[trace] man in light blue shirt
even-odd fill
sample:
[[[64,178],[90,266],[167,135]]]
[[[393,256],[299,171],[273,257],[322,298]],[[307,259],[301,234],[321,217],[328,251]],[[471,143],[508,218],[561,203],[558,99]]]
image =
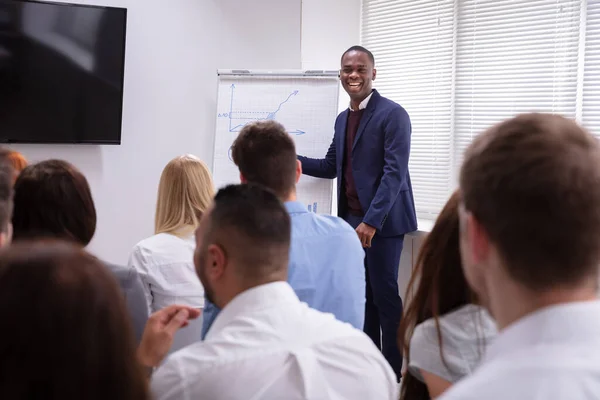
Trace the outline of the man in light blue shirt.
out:
[[[292,230],[288,281],[301,301],[306,302],[309,306],[322,312],[332,313],[338,320],[348,323],[358,329],[363,330],[365,310],[365,284],[364,251],[355,230],[345,221],[339,217],[310,213],[305,205],[296,200],[296,184],[302,174],[301,164],[297,159],[295,144],[282,125],[275,121],[269,120],[249,124],[244,127],[232,146],[231,155],[239,170],[242,183],[250,182],[260,184],[272,190],[281,198],[291,216]],[[203,339],[219,312],[218,308],[210,300],[210,293],[207,293],[207,299],[203,313]]]

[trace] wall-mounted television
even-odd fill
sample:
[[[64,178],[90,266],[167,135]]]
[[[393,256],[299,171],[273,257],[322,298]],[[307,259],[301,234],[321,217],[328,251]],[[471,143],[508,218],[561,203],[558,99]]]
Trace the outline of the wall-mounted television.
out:
[[[0,143],[72,143],[121,144],[121,134],[127,10],[123,8],[90,6],[52,2],[9,0],[0,0]]]

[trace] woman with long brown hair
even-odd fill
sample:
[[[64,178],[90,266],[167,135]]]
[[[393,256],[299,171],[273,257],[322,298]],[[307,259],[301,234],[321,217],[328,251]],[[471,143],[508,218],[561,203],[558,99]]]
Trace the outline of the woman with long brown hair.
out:
[[[137,361],[134,335],[123,297],[114,278],[101,262],[77,245],[49,240],[35,243],[29,242],[16,243],[0,251],[0,319],[3,325],[0,335],[0,398],[15,400],[37,399],[138,400],[150,400],[145,371]]]
[[[477,304],[477,300],[467,284],[462,268],[459,244],[459,223],[458,214],[459,194],[455,192],[444,207],[431,231],[422,245],[407,291],[408,306],[405,310],[398,332],[398,341],[407,358],[408,372],[403,375],[400,400],[425,400],[437,397],[452,384],[471,372],[478,363],[485,349],[496,333],[495,323],[484,309]]]

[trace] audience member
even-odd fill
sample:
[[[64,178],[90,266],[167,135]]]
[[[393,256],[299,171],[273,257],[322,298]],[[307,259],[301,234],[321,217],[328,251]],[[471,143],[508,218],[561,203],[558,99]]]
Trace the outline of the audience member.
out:
[[[437,397],[453,383],[470,374],[478,364],[485,350],[496,334],[495,323],[484,308],[478,305],[476,297],[467,284],[461,265],[459,245],[459,226],[458,215],[459,193],[455,192],[442,210],[433,228],[422,244],[407,291],[406,299],[411,299],[406,309],[400,325],[398,337],[399,346],[407,356],[408,370],[402,380],[401,400],[426,400]]]
[[[292,234],[288,275],[288,281],[300,299],[314,309],[324,312],[330,312],[341,321],[349,323],[358,329],[363,329],[365,312],[365,285],[364,252],[360,241],[353,228],[341,218],[309,212],[306,206],[297,200],[296,185],[302,174],[301,164],[297,159],[294,142],[281,124],[272,120],[252,123],[245,126],[232,146],[232,159],[239,168],[241,181],[260,184],[274,191],[283,202],[291,218]],[[205,313],[203,334],[205,334],[219,311],[208,301]]]
[[[495,317],[500,333],[487,350],[484,360],[473,374],[450,388],[440,399],[512,399],[567,399],[572,400],[597,399],[600,392],[600,303],[597,298],[598,268],[600,261],[600,147],[597,139],[571,120],[555,115],[523,114],[494,126],[475,139],[467,151],[460,175],[461,204],[459,208],[462,258],[466,280]]]
[[[145,375],[141,366],[136,360],[136,350],[130,321],[125,311],[124,303],[114,279],[100,262],[77,246],[61,242],[49,242],[15,244],[0,252],[0,319],[4,323],[0,335],[0,398],[15,400],[39,399],[134,400],[150,399]]]
[[[48,160],[26,167],[20,174],[15,184],[13,221],[14,239],[56,238],[76,243],[84,247],[88,245],[94,235],[96,227],[96,211],[89,185],[84,175],[72,165],[63,160]],[[118,280],[127,303],[133,324],[135,336],[139,340],[148,317],[148,313],[144,298],[142,283],[138,274],[135,270],[105,263],[106,267],[110,269]]]
[[[213,206],[204,214],[196,234],[197,243],[194,260],[208,299],[222,310],[204,341],[193,344],[172,355],[155,373],[152,383],[153,393],[158,400],[204,398],[213,400],[246,398],[277,399],[397,399],[396,375],[371,340],[362,332],[335,319],[333,315],[319,312],[302,303],[286,281],[290,252],[291,225],[289,213],[273,192],[252,184],[228,186],[217,193]]]
[[[17,151],[7,148],[0,148],[0,157],[6,159],[12,166],[13,171],[12,178],[13,185],[17,178],[20,173],[28,164],[27,160],[24,155]]]
[[[204,290],[196,274],[193,262],[193,256],[195,245],[194,232],[202,215],[212,202],[214,195],[214,186],[210,171],[204,162],[194,156],[184,155],[171,160],[163,170],[159,183],[155,219],[155,234],[137,244],[129,257],[129,266],[135,269],[141,276],[150,314],[171,304],[179,303],[200,309],[204,308]],[[202,321],[198,320],[186,329],[178,332],[172,352],[201,339]]]

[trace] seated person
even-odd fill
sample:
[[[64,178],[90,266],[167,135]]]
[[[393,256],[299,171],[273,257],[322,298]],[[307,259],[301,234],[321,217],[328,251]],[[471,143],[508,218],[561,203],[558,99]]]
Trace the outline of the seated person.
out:
[[[66,240],[84,247],[88,245],[94,235],[96,227],[96,210],[88,182],[84,175],[71,164],[62,160],[47,160],[26,167],[18,177],[14,187],[14,210],[12,220],[15,240],[44,238],[54,238]],[[148,311],[145,302],[142,283],[138,274],[135,270],[120,266],[104,263],[110,269],[119,282],[122,292],[125,297],[134,328],[135,337],[139,342],[148,316]]]
[[[163,170],[159,183],[155,219],[155,234],[139,242],[133,249],[129,258],[129,266],[137,271],[142,279],[149,312],[152,313],[173,304],[182,304],[202,310],[204,306],[204,290],[197,276],[193,263],[193,256],[195,245],[194,232],[202,215],[212,202],[214,194],[214,187],[210,171],[204,162],[194,156],[184,155],[171,160]],[[176,350],[201,339],[202,321],[197,319],[186,329],[178,332],[172,351]]]
[[[290,253],[291,225],[289,212],[272,192],[254,184],[226,186],[217,193],[214,204],[204,215],[196,234],[197,243],[194,261],[207,297],[222,310],[215,320],[205,340],[191,345],[171,355],[153,375],[151,387],[156,400],[294,399],[396,400],[398,392],[395,374],[381,353],[363,332],[335,319],[333,315],[315,310],[302,303],[286,280]]]
[[[283,126],[275,121],[261,121],[246,125],[242,130],[232,146],[232,159],[239,168],[241,182],[257,183],[273,191],[284,202],[292,221],[292,230],[288,282],[300,299],[316,310],[331,313],[339,320],[350,324],[361,331],[364,325],[366,288],[365,283],[364,251],[355,231],[349,224],[339,217],[315,214],[308,211],[305,205],[297,200],[296,185],[302,174],[301,164],[297,159],[294,142]],[[218,312],[209,301],[205,310],[203,334],[204,335]]]
[[[476,138],[467,150],[460,174],[461,202],[459,206],[460,242],[464,273],[471,288],[484,303],[496,321],[499,332],[476,371],[447,390],[440,398],[444,400],[484,399],[489,400],[522,400],[545,399],[597,400],[600,396],[600,301],[597,294],[600,259],[600,142],[572,119],[557,115],[532,113],[520,115],[495,125]]]
[[[467,284],[460,259],[458,210],[459,196],[456,191],[441,212],[433,228],[422,244],[407,291],[407,298],[411,299],[405,311],[400,325],[398,337],[399,346],[407,356],[408,372],[404,374],[400,400],[425,400],[439,396],[453,383],[472,373],[484,354],[486,348],[497,334],[495,322],[484,308],[477,304],[475,296]]]
[[[20,242],[0,251],[0,316],[3,326],[0,343],[0,398],[15,400],[42,399],[130,400],[150,400],[147,380],[136,358],[136,346],[130,320],[117,284],[111,272],[94,257],[82,250],[81,246],[51,240],[36,243]]]

